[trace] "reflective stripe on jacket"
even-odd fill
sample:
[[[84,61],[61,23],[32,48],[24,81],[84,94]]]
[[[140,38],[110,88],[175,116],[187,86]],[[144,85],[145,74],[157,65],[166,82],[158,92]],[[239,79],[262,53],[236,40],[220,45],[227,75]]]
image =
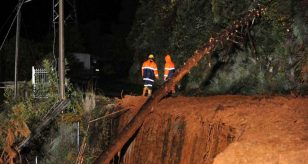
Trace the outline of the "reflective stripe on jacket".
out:
[[[142,68],[142,76],[144,81],[149,81],[154,82],[154,78],[157,78],[158,80],[158,71],[156,63],[153,60],[149,59],[143,63]]]

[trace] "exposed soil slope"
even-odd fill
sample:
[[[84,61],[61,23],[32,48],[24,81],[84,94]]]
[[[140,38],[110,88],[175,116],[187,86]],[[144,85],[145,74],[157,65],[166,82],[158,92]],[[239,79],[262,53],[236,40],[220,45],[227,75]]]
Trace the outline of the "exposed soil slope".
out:
[[[223,163],[227,164],[232,163],[303,163],[308,162],[308,97],[294,97],[288,96],[284,97],[280,96],[271,97],[245,96],[228,96],[194,97],[180,97],[164,99],[159,104],[147,118],[143,125],[127,149],[123,149],[121,160],[126,163]],[[125,96],[123,99],[119,100],[118,105],[131,109],[120,118],[119,131],[129,121],[146,99],[145,97]]]

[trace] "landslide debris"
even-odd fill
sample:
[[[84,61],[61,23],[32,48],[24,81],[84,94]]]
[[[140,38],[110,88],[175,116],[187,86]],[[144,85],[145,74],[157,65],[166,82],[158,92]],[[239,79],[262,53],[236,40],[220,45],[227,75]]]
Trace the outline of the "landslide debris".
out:
[[[198,97],[184,97],[168,98],[161,101],[155,110],[149,114],[142,126],[135,136],[130,141],[122,151],[120,157],[120,161],[127,163],[223,163],[303,163],[308,160],[308,97],[275,96],[271,97],[257,96],[247,96],[226,95],[222,96]],[[146,99],[145,97],[137,96],[126,96],[118,102],[118,105],[124,108],[129,108],[130,110],[121,116],[118,129],[119,132],[139,109]]]

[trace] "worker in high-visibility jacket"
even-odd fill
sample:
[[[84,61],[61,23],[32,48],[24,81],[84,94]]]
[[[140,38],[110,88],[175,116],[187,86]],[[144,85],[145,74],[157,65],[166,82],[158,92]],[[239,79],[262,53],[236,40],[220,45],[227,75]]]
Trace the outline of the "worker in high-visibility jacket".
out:
[[[145,61],[142,66],[142,75],[144,83],[143,94],[143,96],[150,96],[152,94],[152,90],[154,83],[155,78],[158,79],[159,79],[157,66],[154,60],[154,56],[155,55],[151,54],[148,56],[148,60]]]
[[[166,54],[165,59],[164,75],[164,81],[166,81],[172,78],[175,72],[175,66],[172,60],[170,55],[168,54]],[[175,87],[171,88],[171,93],[175,93],[175,88],[173,88]],[[166,90],[166,92],[170,92],[168,91]]]
[[[165,61],[164,76],[164,81],[166,81],[171,78],[172,78],[175,71],[175,66],[172,60],[170,55],[168,54],[167,53],[165,57]]]

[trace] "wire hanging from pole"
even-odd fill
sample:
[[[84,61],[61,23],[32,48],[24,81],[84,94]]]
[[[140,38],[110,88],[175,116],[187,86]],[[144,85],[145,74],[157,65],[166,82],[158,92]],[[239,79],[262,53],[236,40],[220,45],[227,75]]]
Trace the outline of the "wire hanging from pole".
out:
[[[11,17],[18,7],[18,3],[14,8],[12,12],[11,12],[9,16],[6,20],[5,23],[3,23],[2,27],[0,29],[0,34]]]
[[[14,18],[12,22],[6,35],[0,47],[0,51],[1,51],[8,36],[15,21],[17,17],[18,13],[19,13],[21,8],[24,3],[24,0],[23,0],[18,8],[17,13],[16,13]],[[18,3],[17,6],[19,5]]]
[[[55,53],[56,35],[55,22],[56,24],[55,19],[56,19],[55,15],[56,13],[54,7],[55,9],[55,0],[52,0],[53,6],[52,4],[52,9],[53,13],[52,11],[53,19],[52,17],[53,31],[53,50],[52,54],[53,52],[54,62],[54,66],[52,66],[56,69],[54,70],[57,71],[57,62]]]

